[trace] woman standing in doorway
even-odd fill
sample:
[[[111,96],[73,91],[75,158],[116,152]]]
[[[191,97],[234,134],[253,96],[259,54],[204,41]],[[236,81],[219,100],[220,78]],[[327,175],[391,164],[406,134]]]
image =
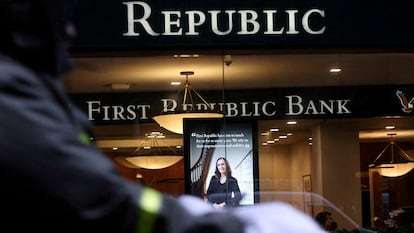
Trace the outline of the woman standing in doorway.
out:
[[[212,176],[207,192],[207,202],[212,203],[215,208],[231,207],[238,206],[241,199],[241,195],[237,180],[237,179],[232,176],[232,172],[229,163],[226,158],[222,157],[217,159],[216,164],[215,175]]]

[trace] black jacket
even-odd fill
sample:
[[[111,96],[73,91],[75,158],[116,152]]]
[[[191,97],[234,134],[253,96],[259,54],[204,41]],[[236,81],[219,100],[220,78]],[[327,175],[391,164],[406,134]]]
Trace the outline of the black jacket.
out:
[[[85,114],[76,108],[65,94],[59,78],[36,72],[27,68],[18,62],[0,54],[0,182],[2,186],[0,190],[0,205],[2,213],[1,226],[11,232],[40,232],[44,233],[55,232],[74,232],[78,233],[87,232],[125,232],[132,233],[141,228],[150,232],[169,232],[173,233],[192,232],[203,232],[198,229],[212,229],[216,232],[242,232],[243,224],[231,214],[212,213],[207,216],[193,216],[175,199],[137,185],[120,176],[111,160],[102,154],[89,139],[91,125]],[[240,222],[231,228],[225,223],[229,221]]]
[[[210,182],[207,192],[207,198],[209,203],[216,203],[218,204],[224,202],[226,203],[226,207],[231,207],[239,205],[240,199],[241,201],[241,196],[240,189],[238,185],[237,179],[233,177],[229,177],[227,178],[225,183],[223,184],[220,183],[220,179],[215,175],[213,177],[212,175]]]

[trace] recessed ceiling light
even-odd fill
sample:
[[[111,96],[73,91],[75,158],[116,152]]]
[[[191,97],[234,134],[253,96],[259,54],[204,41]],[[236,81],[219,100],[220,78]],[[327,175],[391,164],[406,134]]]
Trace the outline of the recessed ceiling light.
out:
[[[264,136],[269,136],[269,133],[267,132],[262,132],[261,135]]]
[[[278,132],[279,130],[279,128],[271,128],[270,131],[273,132]]]
[[[198,58],[199,56],[199,54],[178,54],[173,56],[175,57],[173,58]]]
[[[389,119],[399,119],[402,117],[400,116],[387,116],[384,118]]]
[[[393,125],[392,125],[385,126],[385,129],[390,130],[394,130],[395,128],[395,126]]]
[[[295,121],[287,121],[288,126],[289,125],[294,125],[298,123]]]
[[[181,82],[177,81],[172,81],[170,84],[170,85],[175,86],[181,85]]]
[[[332,73],[337,73],[341,72],[341,69],[339,68],[331,68],[330,71]]]

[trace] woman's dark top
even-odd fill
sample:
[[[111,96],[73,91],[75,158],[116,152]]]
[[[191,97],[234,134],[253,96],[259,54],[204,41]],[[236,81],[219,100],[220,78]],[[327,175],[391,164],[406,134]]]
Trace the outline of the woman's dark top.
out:
[[[207,192],[207,198],[209,203],[216,203],[218,204],[224,202],[226,203],[226,207],[231,207],[239,205],[239,203],[241,199],[241,195],[237,180],[237,179],[233,177],[229,177],[227,178],[225,183],[221,184],[220,180],[217,176],[213,175],[211,179]]]

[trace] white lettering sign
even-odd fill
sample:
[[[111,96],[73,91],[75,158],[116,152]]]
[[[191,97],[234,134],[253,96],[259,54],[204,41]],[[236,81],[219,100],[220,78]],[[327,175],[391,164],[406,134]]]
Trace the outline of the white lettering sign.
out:
[[[284,97],[287,101],[283,105],[272,100],[262,102],[258,101],[250,102],[241,102],[209,103],[210,107],[203,103],[199,103],[194,105],[186,104],[179,105],[177,100],[169,98],[160,99],[160,105],[154,109],[160,109],[164,113],[170,113],[195,110],[200,111],[212,110],[224,112],[227,117],[249,117],[253,118],[258,117],[272,118],[277,117],[277,114],[289,116],[312,115],[336,115],[351,114],[349,107],[350,100],[343,99],[313,100],[304,100],[300,95],[289,95]],[[153,109],[149,104],[132,104],[124,105],[120,104],[114,105],[103,104],[97,100],[86,101],[87,105],[87,112],[89,119],[93,121],[97,119],[104,121],[121,121],[144,120],[149,119],[149,110]],[[286,112],[284,113],[279,109],[282,105],[286,107]]]
[[[303,115],[301,114],[310,115],[316,115],[337,114],[350,114],[351,112],[346,106],[351,100],[327,100],[329,101],[321,100],[309,100],[306,102],[303,101],[302,97],[295,95],[290,96],[286,96],[287,99],[288,111],[285,115]]]
[[[264,9],[260,11],[250,9],[236,10],[222,9],[224,10],[212,9],[204,11],[196,10],[162,10],[159,12],[153,12],[151,7],[148,3],[141,1],[131,1],[127,2],[123,2],[126,8],[126,17],[127,25],[126,32],[123,33],[124,36],[135,37],[145,34],[151,36],[196,36],[200,35],[200,27],[204,26],[209,28],[212,34],[219,36],[224,36],[232,34],[243,35],[254,35],[260,33],[264,35],[297,35],[301,33],[312,35],[324,34],[326,26],[319,26],[314,23],[317,20],[325,18],[325,11],[317,8],[308,9],[303,12],[299,12],[299,9],[292,9],[281,11],[274,9]],[[162,20],[164,29],[154,28],[152,21],[150,21],[156,19]],[[284,23],[278,22],[275,17],[280,14],[288,20]],[[228,25],[227,28],[219,28],[219,25]],[[188,25],[183,25],[184,21]],[[228,20],[225,22],[221,21]]]

